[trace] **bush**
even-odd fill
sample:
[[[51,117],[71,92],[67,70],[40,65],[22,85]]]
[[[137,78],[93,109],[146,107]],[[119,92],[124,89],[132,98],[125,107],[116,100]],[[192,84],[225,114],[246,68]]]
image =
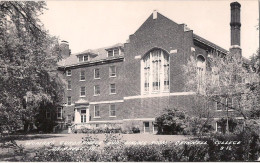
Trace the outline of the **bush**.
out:
[[[177,134],[182,134],[185,128],[187,127],[186,122],[186,118],[184,112],[181,112],[176,109],[165,109],[163,114],[161,116],[157,117],[156,118],[155,123],[158,127],[158,134],[168,134],[172,135]]]

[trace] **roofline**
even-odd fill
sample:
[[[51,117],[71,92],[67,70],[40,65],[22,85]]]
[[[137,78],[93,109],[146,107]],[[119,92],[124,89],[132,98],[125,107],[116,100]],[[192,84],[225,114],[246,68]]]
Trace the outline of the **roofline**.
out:
[[[219,46],[213,43],[212,43],[209,41],[193,33],[193,39],[198,41],[214,49],[216,49],[221,52],[227,55],[228,55],[228,51],[226,49],[222,48]],[[205,41],[204,41],[198,38],[201,38],[205,40]],[[208,42],[205,42],[206,40]],[[223,51],[224,50],[226,51]]]
[[[112,61],[112,62],[115,61],[122,61],[124,60],[124,56],[116,56],[118,57],[108,58],[98,60],[85,62],[81,63],[74,64],[65,66],[58,66],[58,70],[59,69],[74,68],[86,65],[90,65],[90,66],[98,63],[105,64],[103,63],[108,63]]]

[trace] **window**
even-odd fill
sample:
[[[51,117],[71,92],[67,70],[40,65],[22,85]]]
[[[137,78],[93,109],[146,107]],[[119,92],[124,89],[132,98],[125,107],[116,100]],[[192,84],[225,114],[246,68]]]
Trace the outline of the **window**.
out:
[[[142,74],[144,78],[143,77],[142,84],[143,90],[145,94],[149,94],[151,92],[168,92],[169,90],[169,55],[165,52],[162,50],[157,49],[150,52],[143,58],[141,63],[143,68],[142,69]]]
[[[116,94],[116,88],[115,84],[110,84],[110,94]]]
[[[80,63],[81,62],[83,61],[83,56],[82,55],[78,57]]]
[[[80,96],[86,96],[86,94],[85,87],[81,87],[80,90]]]
[[[67,98],[67,105],[71,105],[71,97],[69,95]]]
[[[84,55],[83,57],[83,61],[88,61],[88,55]]]
[[[110,117],[115,117],[116,115],[115,106],[116,105],[112,104],[110,106],[110,115],[109,113]]]
[[[67,70],[67,76],[71,76],[72,73],[71,70]]]
[[[109,76],[112,77],[116,77],[116,67],[114,66],[110,66],[109,69]]]
[[[57,119],[62,119],[62,108],[60,106],[57,110]]]
[[[99,69],[94,69],[94,79],[100,79],[100,74]]]
[[[71,90],[71,81],[68,81],[67,90]]]
[[[86,123],[86,109],[81,109],[81,123]]]
[[[219,97],[217,98],[216,99],[217,103],[216,108],[217,106],[217,110],[225,110],[229,109],[227,110],[232,110],[233,106],[233,98],[231,97],[226,98],[224,97]]]
[[[197,77],[198,82],[197,80],[198,85],[197,86],[197,91],[201,93],[204,92],[205,78],[206,65],[205,58],[201,55],[200,54],[197,58],[197,73],[198,79]]]
[[[80,81],[85,81],[85,72],[82,70],[80,73]]]
[[[114,49],[114,55],[119,55],[119,49]]]
[[[108,57],[113,57],[114,55],[113,50],[109,50],[108,53]]]
[[[99,105],[95,105],[94,108],[94,117],[100,117],[100,110]]]
[[[99,85],[95,85],[94,88],[94,95],[100,95],[100,89]]]
[[[78,58],[79,62],[83,62],[88,61],[88,55],[82,55],[78,56]]]
[[[51,114],[49,110],[46,110],[46,118],[49,119],[51,118]]]

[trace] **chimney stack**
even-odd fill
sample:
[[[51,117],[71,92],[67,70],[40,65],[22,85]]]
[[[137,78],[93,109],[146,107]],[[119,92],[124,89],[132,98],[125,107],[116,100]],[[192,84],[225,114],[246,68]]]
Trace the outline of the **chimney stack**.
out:
[[[240,46],[240,29],[241,25],[240,18],[240,10],[241,6],[240,3],[236,2],[232,2],[230,5],[231,9],[231,20],[230,24],[231,32],[231,46],[230,51],[233,55],[237,55],[241,57],[242,55],[241,49]]]
[[[60,46],[61,54],[61,58],[64,59],[68,58],[70,56],[71,52],[71,50],[69,48],[69,43],[68,42],[63,40],[62,42],[61,40]]]

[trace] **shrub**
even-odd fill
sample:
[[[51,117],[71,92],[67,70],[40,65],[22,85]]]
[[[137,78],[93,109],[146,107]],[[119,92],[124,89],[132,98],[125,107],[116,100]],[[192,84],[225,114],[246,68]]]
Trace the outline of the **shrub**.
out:
[[[172,134],[170,135],[177,134],[182,134],[185,128],[187,127],[186,122],[186,118],[184,112],[181,112],[176,109],[165,109],[163,114],[161,116],[157,117],[156,118],[155,123],[158,127],[158,134]]]

